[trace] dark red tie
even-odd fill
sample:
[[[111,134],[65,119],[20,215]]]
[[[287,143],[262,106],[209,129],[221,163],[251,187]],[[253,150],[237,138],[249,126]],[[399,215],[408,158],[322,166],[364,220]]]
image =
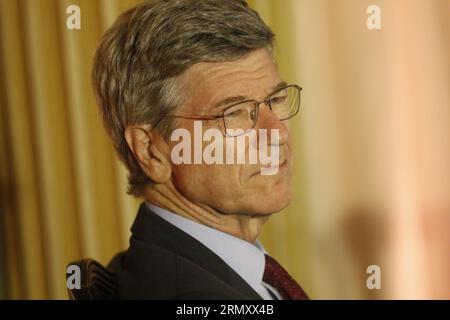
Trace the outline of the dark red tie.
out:
[[[263,277],[263,281],[278,290],[278,291],[285,300],[309,300],[309,298],[300,286],[288,273],[277,261],[268,255],[265,255],[265,268]]]

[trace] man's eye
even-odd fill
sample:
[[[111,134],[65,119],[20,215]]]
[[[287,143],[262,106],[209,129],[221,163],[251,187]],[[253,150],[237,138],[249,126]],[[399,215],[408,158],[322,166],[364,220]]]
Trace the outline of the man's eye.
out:
[[[226,114],[227,117],[237,117],[242,115],[243,111],[242,109],[239,109],[231,111]]]
[[[287,99],[287,96],[278,96],[276,97],[272,97],[270,100],[270,102],[272,105],[277,104],[285,103]]]
[[[256,114],[257,114],[255,109],[254,109],[250,111],[250,116],[251,120],[255,120],[256,118]]]

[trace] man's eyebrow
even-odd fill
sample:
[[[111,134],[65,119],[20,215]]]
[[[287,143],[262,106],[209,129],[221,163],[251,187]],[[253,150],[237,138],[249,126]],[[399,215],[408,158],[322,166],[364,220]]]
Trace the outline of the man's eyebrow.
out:
[[[229,105],[233,103],[242,101],[250,99],[254,99],[255,98],[250,98],[246,96],[231,96],[219,101],[219,102],[214,105],[214,108],[221,108]],[[280,82],[272,88],[271,93],[287,85],[287,83],[283,81]]]
[[[237,102],[249,99],[248,97],[244,96],[230,96],[232,97],[228,97],[220,101],[216,104],[215,103],[214,108],[221,108],[231,104]]]
[[[272,88],[272,92],[277,91],[277,90],[282,88],[288,85],[287,84],[287,83],[283,81],[279,82],[276,86]]]

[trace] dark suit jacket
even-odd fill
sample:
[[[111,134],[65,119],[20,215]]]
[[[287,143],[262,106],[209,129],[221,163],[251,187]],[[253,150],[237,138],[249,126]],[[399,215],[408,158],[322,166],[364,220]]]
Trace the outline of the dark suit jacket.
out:
[[[131,230],[130,246],[124,253],[119,255],[110,263],[109,267],[117,276],[117,298],[122,299],[258,299],[262,299],[243,279],[212,251],[192,237],[163,219],[148,209],[146,205],[142,202]]]

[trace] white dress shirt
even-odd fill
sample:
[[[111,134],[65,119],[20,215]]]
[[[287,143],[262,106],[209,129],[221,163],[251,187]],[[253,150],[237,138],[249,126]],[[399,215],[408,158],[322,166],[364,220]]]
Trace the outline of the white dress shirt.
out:
[[[265,300],[273,300],[271,293],[276,296],[279,300],[283,299],[276,289],[262,281],[265,267],[265,254],[267,253],[259,240],[254,244],[186,218],[174,213],[149,203],[146,204],[150,210],[165,220],[186,233],[200,242],[216,254],[243,279]]]

